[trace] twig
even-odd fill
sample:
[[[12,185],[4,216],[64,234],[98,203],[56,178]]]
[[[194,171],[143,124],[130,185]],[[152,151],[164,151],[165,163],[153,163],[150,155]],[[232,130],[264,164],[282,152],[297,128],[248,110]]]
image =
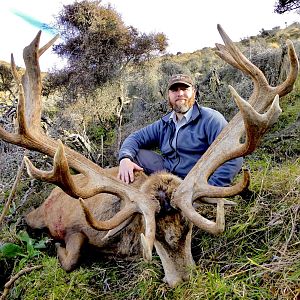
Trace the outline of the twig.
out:
[[[270,167],[270,165],[271,161],[269,159],[267,162],[267,165],[263,174],[263,179],[262,177],[260,189],[258,195],[259,196],[261,197],[262,192],[264,185],[265,178],[267,177],[267,173]]]
[[[20,181],[22,173],[24,166],[24,159],[23,159],[20,166],[19,166],[16,177],[14,182],[9,196],[6,202],[1,215],[0,218],[0,226],[6,214],[9,209],[11,203],[15,195],[19,181]],[[27,155],[28,151],[29,150],[25,150],[24,155],[24,156]]]
[[[248,262],[247,262],[239,268],[238,269],[237,271],[228,275],[225,275],[224,278],[225,279],[237,276],[244,273],[249,271],[250,270],[252,269],[244,269],[243,271],[243,267],[244,268],[250,263]]]
[[[265,265],[260,265],[253,260],[249,258],[246,258],[250,261],[243,265],[243,266],[239,268],[237,272],[224,276],[224,279],[229,279],[227,278],[235,277],[244,273],[248,272],[252,270],[256,270],[256,269],[260,268],[267,271],[272,271],[271,269],[264,266]],[[256,267],[251,267],[247,269],[243,270],[240,269],[244,268],[247,264],[248,266],[249,262]]]
[[[11,287],[17,279],[23,275],[24,274],[43,267],[43,265],[36,265],[38,266],[29,267],[25,268],[20,271],[15,275],[4,285],[4,290],[0,298],[0,300],[4,300],[8,294]]]
[[[225,276],[222,278],[226,279],[237,276],[250,271],[253,270],[257,269],[255,268],[257,267],[252,267],[254,268],[251,268],[239,271]]]
[[[288,245],[293,236],[295,232],[297,223],[294,221],[297,220],[297,215],[299,207],[296,207],[296,209],[294,218],[293,220],[293,216],[291,212],[291,222],[292,224],[290,234],[288,238],[285,243],[284,248],[282,251],[284,255],[287,250],[288,246]]]
[[[20,208],[24,207],[25,204],[28,199],[28,198],[34,191],[34,189],[32,187],[34,186],[33,181],[34,183],[34,179],[33,178],[30,182],[30,186],[26,191],[24,194],[25,195],[21,198],[19,203],[18,206],[17,206],[12,214],[13,217],[16,214]]]
[[[281,202],[285,200],[290,194],[296,191],[297,191],[297,190],[296,186],[293,186],[284,196],[280,201]],[[295,180],[295,182],[297,185],[300,184],[300,176],[298,176]]]

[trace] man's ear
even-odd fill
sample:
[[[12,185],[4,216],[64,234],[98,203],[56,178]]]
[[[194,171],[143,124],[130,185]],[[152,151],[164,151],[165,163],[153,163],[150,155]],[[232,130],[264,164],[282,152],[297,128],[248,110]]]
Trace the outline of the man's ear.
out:
[[[193,97],[195,98],[196,94],[196,90],[193,86],[193,91],[192,89],[193,93]]]

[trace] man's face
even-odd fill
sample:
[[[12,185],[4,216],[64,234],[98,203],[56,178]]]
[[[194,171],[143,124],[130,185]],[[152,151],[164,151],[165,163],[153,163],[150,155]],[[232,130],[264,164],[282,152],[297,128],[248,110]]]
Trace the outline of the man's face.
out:
[[[178,83],[171,86],[168,92],[169,99],[169,103],[173,110],[177,113],[185,114],[193,105],[195,101],[195,93],[194,88],[181,83]]]

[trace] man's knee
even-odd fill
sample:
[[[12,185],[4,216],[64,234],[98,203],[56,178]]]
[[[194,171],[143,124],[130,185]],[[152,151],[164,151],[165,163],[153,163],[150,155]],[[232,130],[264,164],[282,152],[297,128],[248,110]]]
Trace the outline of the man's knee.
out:
[[[164,170],[163,157],[157,153],[153,151],[144,149],[140,149],[135,159],[135,163],[136,163],[143,168],[145,173],[148,174],[148,175],[158,171]]]

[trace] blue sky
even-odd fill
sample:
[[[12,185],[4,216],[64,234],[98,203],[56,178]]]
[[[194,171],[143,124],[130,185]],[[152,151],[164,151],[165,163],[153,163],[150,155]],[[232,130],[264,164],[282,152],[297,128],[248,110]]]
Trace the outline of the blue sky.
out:
[[[172,53],[183,52],[192,52],[207,47],[213,47],[215,43],[223,43],[216,28],[219,22],[232,40],[236,41],[259,33],[261,29],[271,29],[276,26],[284,27],[296,21],[300,22],[300,16],[295,13],[280,15],[273,13],[275,0],[212,0],[208,1],[190,0],[101,0],[105,4],[109,2],[121,15],[126,25],[131,25],[143,32],[164,32],[169,39],[169,45],[168,52]],[[34,37],[39,29],[43,30],[41,44],[46,43],[54,34],[51,28],[55,17],[62,9],[62,5],[72,3],[72,0],[0,0],[0,23],[1,33],[0,60],[9,61],[11,52],[13,51],[17,65],[23,66],[22,50]],[[40,59],[41,69],[46,71],[55,65],[59,66],[61,63],[56,56],[49,49]]]

